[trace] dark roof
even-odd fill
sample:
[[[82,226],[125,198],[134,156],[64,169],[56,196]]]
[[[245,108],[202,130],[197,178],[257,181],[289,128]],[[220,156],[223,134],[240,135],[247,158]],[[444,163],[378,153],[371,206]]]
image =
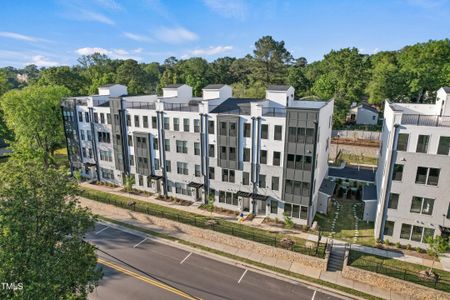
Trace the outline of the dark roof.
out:
[[[250,197],[252,194],[251,193],[242,191],[238,191],[237,194],[237,196],[242,197]]]
[[[100,107],[109,107],[110,106],[109,101],[106,101],[102,103],[96,106]]]
[[[255,193],[252,193],[251,195],[252,199],[256,200],[265,201],[268,199],[268,196]]]
[[[375,171],[377,171],[371,168],[367,168],[361,167],[360,168],[351,166],[347,166],[341,169],[335,168],[329,168],[329,176],[339,178],[356,180],[361,181],[371,182],[375,182]]]
[[[377,193],[376,186],[372,184],[368,185],[366,185],[363,187],[362,194],[362,200],[376,200],[377,198]]]
[[[222,103],[211,110],[211,113],[229,113],[246,114],[250,114],[250,107],[244,107],[252,102],[262,101],[260,99],[240,98],[229,98],[222,102]]]
[[[202,89],[204,90],[214,90],[219,89],[225,86],[225,84],[211,84],[207,85],[207,86]]]
[[[365,109],[369,110],[376,113],[379,113],[377,109],[376,108],[366,104],[362,104],[358,107],[361,107]]]
[[[107,84],[99,86],[99,88],[103,88],[110,87],[116,85],[120,85],[116,83],[111,83],[113,84]]]
[[[190,187],[195,188],[199,188],[203,187],[203,184],[194,182],[189,182],[187,186]]]
[[[450,93],[450,87],[442,87],[446,93]]]
[[[166,88],[178,88],[182,86],[183,85],[185,84],[170,84],[165,87]]]
[[[321,186],[320,185],[319,191],[325,194],[330,196],[333,195],[335,189],[336,183],[336,182],[329,179],[323,179]]]
[[[286,85],[271,85],[269,86],[268,86],[267,90],[274,91],[286,91],[292,86]]]

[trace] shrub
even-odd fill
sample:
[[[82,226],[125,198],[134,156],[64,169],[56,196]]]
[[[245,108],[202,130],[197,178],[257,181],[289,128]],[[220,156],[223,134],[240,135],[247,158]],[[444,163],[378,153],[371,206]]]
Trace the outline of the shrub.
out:
[[[409,244],[407,244],[406,247],[407,250],[411,250],[412,248],[413,247]]]
[[[400,249],[401,248],[401,244],[398,242],[395,244],[396,248]]]
[[[416,252],[421,253],[425,252],[424,251],[422,248],[418,247],[415,248]]]
[[[391,245],[390,241],[387,239],[385,239],[384,243],[389,246]]]
[[[290,229],[292,229],[294,226],[294,222],[293,222],[291,217],[286,213],[284,213],[285,228]]]

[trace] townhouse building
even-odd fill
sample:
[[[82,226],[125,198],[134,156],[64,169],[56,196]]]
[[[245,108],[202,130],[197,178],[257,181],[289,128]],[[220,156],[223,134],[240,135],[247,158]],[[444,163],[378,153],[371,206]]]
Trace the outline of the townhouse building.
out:
[[[438,90],[435,104],[385,103],[384,118],[380,156],[376,178],[378,199],[377,214],[375,224],[375,237],[383,240],[387,240],[405,245],[424,247],[427,236],[434,236],[441,235],[448,238],[450,231],[450,158],[449,154],[450,138],[450,88],[445,87]]]
[[[163,95],[128,96],[126,86],[114,84],[100,87],[98,95],[63,99],[61,107],[63,116],[71,170],[80,170],[83,176],[90,179],[122,185],[127,176],[135,176],[134,188],[169,197],[173,196],[184,200],[205,202],[212,197],[216,206],[231,210],[247,212],[282,219],[285,212],[298,224],[310,225],[318,208],[318,201],[328,201],[319,196],[319,189],[328,172],[328,154],[332,125],[333,101],[294,100],[294,89],[289,86],[271,86],[267,89],[265,99],[233,98],[231,86],[214,84],[204,87],[202,97],[192,97],[192,87],[184,84],[174,84],[163,88]],[[321,203],[320,209],[326,210],[326,203]]]

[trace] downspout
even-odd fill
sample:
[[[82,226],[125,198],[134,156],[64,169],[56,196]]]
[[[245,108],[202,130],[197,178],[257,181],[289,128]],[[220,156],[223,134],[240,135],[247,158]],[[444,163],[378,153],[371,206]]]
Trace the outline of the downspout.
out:
[[[96,167],[97,181],[100,181],[100,168],[99,163],[97,150],[96,137],[95,126],[93,120],[93,107],[89,108],[89,115],[90,121],[89,119],[91,130],[91,142],[93,150],[95,163],[96,163]]]
[[[206,153],[205,149],[204,128],[204,114],[200,112],[200,146],[201,166],[201,174],[203,177],[204,185],[203,183],[204,193],[204,202],[207,203],[207,190],[206,188],[208,183],[207,178],[207,174],[205,166],[206,166],[206,160],[205,153]]]
[[[391,153],[389,160],[389,162],[388,177],[386,178],[387,182],[386,187],[384,194],[383,211],[381,222],[380,231],[378,235],[379,239],[382,240],[384,239],[384,233],[385,223],[387,215],[387,208],[388,210],[387,201],[391,188],[393,169],[393,164],[397,141],[398,137],[398,133],[400,125],[395,123],[394,128],[394,134]]]
[[[66,144],[67,149],[68,153],[68,157],[70,168],[70,172],[72,177],[73,175],[73,165],[71,157],[71,153],[70,152],[68,138],[67,134],[66,122],[64,115],[64,107],[65,106],[61,105],[61,112],[62,116],[64,133]]]
[[[205,204],[209,203],[208,202],[210,190],[209,168],[209,135],[208,114],[204,114],[203,116],[204,120],[204,146],[205,158],[204,156],[205,162],[205,183],[206,181],[205,190],[205,196],[206,194],[205,200]]]
[[[310,189],[310,195],[308,211],[307,222],[308,226],[310,223],[310,210],[312,206],[313,199],[315,186],[314,185],[315,174],[316,156],[317,147],[318,129],[318,122],[314,120],[314,129],[315,129],[313,150],[312,157],[312,164],[311,168],[312,168],[311,172]]]
[[[163,192],[165,197],[168,197],[167,192],[168,194],[167,187],[167,175],[166,168],[165,149],[164,144],[165,138],[165,134],[162,124],[163,126],[163,120],[164,116],[162,111],[157,111],[157,121],[159,140],[159,145],[160,163],[161,167],[162,165],[163,183]]]
[[[129,156],[128,152],[127,139],[128,133],[127,135],[126,126],[126,116],[125,114],[126,112],[123,107],[123,100],[119,97],[120,105],[119,113],[120,119],[120,123],[121,141],[121,145],[123,157],[123,165],[124,173],[128,175],[130,175]]]

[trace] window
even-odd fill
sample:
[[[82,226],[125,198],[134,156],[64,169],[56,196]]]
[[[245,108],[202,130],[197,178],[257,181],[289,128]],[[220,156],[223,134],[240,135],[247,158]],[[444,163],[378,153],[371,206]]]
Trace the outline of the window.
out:
[[[265,150],[261,150],[260,153],[260,163],[263,164],[267,164],[267,151]]]
[[[438,185],[440,170],[441,169],[434,168],[418,167],[416,175],[416,178],[415,183],[420,184],[425,184],[429,185],[436,186]]]
[[[128,142],[128,146],[132,147],[133,145],[133,139],[131,135],[128,135],[127,138]]]
[[[310,183],[308,182],[303,182],[302,185],[302,196],[309,196],[310,194]]]
[[[225,135],[223,136],[227,135],[227,123],[225,122],[220,122],[220,130],[219,134],[221,135]]]
[[[114,125],[119,126],[120,125],[119,116],[118,114],[114,114]]]
[[[250,137],[251,133],[251,124],[248,123],[244,123],[244,137]]]
[[[431,215],[433,210],[434,203],[434,199],[426,198],[425,198],[414,196],[412,200],[410,211],[412,213],[416,213],[428,215]]]
[[[214,180],[215,178],[215,168],[213,167],[209,167],[209,179]]]
[[[394,226],[395,222],[391,221],[386,221],[385,224],[384,228],[384,232],[383,234],[388,236],[392,236],[393,234]]]
[[[437,154],[443,155],[447,155],[449,154],[450,144],[450,137],[441,136],[439,140],[438,151],[437,149]]]
[[[450,219],[450,202],[448,207],[447,214],[447,219]]]
[[[127,126],[130,127],[131,125],[131,116],[129,115],[126,116],[127,122]]]
[[[229,160],[233,160],[232,161],[236,160],[236,148],[234,147],[229,147]]]
[[[200,143],[198,142],[194,142],[194,155],[200,155]]]
[[[266,188],[266,175],[260,174],[259,177],[259,182],[258,186],[261,188]]]
[[[243,157],[243,161],[246,162],[250,162],[250,149],[248,148],[244,148]]]
[[[160,163],[159,159],[155,158],[154,161],[154,168],[155,170],[159,170],[160,168]]]
[[[89,155],[89,159],[90,157],[92,160],[93,156],[93,151],[90,147],[88,150]]]
[[[306,143],[312,144],[314,141],[314,129],[312,128],[307,128],[306,131]]]
[[[134,156],[132,155],[129,156],[130,166],[134,166]]]
[[[163,126],[164,130],[170,130],[170,119],[168,117],[164,117],[163,120]]]
[[[107,120],[107,124],[110,125],[112,124],[111,115],[112,114],[108,113],[106,114]]]
[[[154,116],[152,116],[151,120],[152,118],[152,127],[153,129],[157,129],[157,118]]]
[[[392,178],[392,180],[399,181],[403,180],[402,179],[403,171],[403,165],[399,164],[395,164],[394,167]]]
[[[105,179],[114,179],[114,174],[113,170],[111,170],[102,168],[100,169],[101,173],[101,177]]]
[[[273,214],[277,214],[278,212],[278,202],[275,200],[271,200],[270,205],[270,213]]]
[[[143,176],[141,175],[139,175],[138,180],[138,184],[139,186],[143,186],[144,185],[143,180]]]
[[[78,112],[78,120],[79,122],[83,122],[83,113],[82,112]]]
[[[271,189],[275,191],[278,191],[279,189],[279,177],[274,177],[273,175],[272,180],[272,184]]]
[[[189,132],[190,130],[190,122],[189,122],[190,120],[186,118],[184,118],[183,121],[183,128],[184,132]]]
[[[194,119],[194,132],[198,133],[199,131],[200,133],[200,120],[198,119]]]
[[[101,124],[105,124],[105,114],[104,113],[100,113],[100,122]]]
[[[144,128],[148,128],[148,124],[149,126],[148,121],[148,116],[143,116],[143,126]]]
[[[388,208],[393,209],[397,209],[398,207],[399,194],[393,193],[391,193],[389,199]]]
[[[289,127],[288,130],[288,142],[295,143],[297,142],[297,131],[295,127]]]
[[[249,173],[247,172],[243,172],[242,175],[242,184],[245,185],[249,185]],[[450,211],[450,203],[449,205],[449,213]],[[449,215],[450,217],[450,212]]]
[[[166,172],[169,172],[170,174],[171,170],[171,161],[170,160],[166,160]]]
[[[81,140],[83,140],[84,142],[85,138],[85,131],[84,130],[80,130]]]
[[[159,150],[158,142],[158,138],[154,137],[153,138],[153,149],[156,150],[154,151]]]
[[[227,158],[227,148],[223,146],[221,146],[220,149],[220,159],[226,160]]]
[[[416,152],[421,153],[427,153],[429,140],[429,135],[419,135],[418,140],[416,151]]]
[[[173,130],[175,131],[179,131],[180,129],[180,127],[179,118],[173,118]]]
[[[177,162],[177,173],[180,174],[188,175],[188,164],[183,162]]]
[[[223,191],[219,191],[219,203],[225,203],[226,193]]]
[[[98,113],[94,113],[94,123],[98,123],[99,121],[98,117]]]
[[[85,121],[87,124],[90,120],[89,119],[89,113],[87,112],[85,112]]]
[[[287,157],[287,168],[294,169],[295,169],[295,155],[291,154],[288,154]]]
[[[285,183],[285,193],[289,194],[293,194],[293,181],[291,180],[286,180]]]
[[[412,242],[413,241],[420,242],[422,237],[423,231],[423,227],[419,226],[413,226],[411,237]]]
[[[273,154],[273,165],[276,166],[280,166],[280,160],[281,162],[280,155],[281,155],[280,152],[274,151]]]
[[[194,175],[196,177],[200,177],[201,175],[200,167],[202,166],[196,164],[195,166]]]
[[[311,170],[312,166],[312,157],[310,156],[304,156],[304,167],[303,165],[304,170]]]
[[[308,208],[305,206],[301,206],[300,215],[300,219],[304,219],[306,220],[308,216]]]
[[[400,151],[407,151],[407,147],[409,136],[410,135],[405,133],[401,133],[398,135],[397,150]]]
[[[268,139],[268,125],[266,124],[262,124],[261,127],[261,138],[264,139]]]
[[[188,141],[182,141],[176,140],[176,152],[179,153],[188,153],[187,142]]]
[[[112,142],[110,140],[110,133],[106,132],[103,132],[99,131],[98,134],[98,142],[101,143],[108,143]]]
[[[135,147],[144,149],[147,148],[148,144],[147,146],[147,139],[144,137],[137,137],[136,139],[136,143]]]
[[[86,130],[87,138],[88,141],[92,141],[92,137],[91,132],[90,130]]]
[[[408,239],[409,240],[410,238],[412,226],[408,224],[402,224],[401,229],[400,238],[404,239]]]
[[[234,170],[222,169],[222,181],[225,182],[229,182],[234,183],[235,181],[235,172]]]
[[[290,204],[285,203],[284,206],[284,214],[290,216],[291,216],[292,209],[292,205]]]
[[[209,134],[213,134],[215,133],[214,126],[215,128],[214,123],[214,121],[210,120],[209,122],[208,120],[208,132]]]
[[[111,151],[107,151],[101,150],[99,151],[100,155],[100,160],[102,161],[106,161],[111,162],[112,160],[112,153]]]
[[[300,216],[299,211],[300,213],[299,205],[292,205],[292,217],[295,218],[299,218]]]
[[[164,148],[166,152],[170,152],[170,141],[169,139],[165,139],[164,142]]]
[[[237,127],[235,122],[230,122],[229,125],[229,136],[234,137],[238,136],[237,135]]]
[[[84,147],[82,147],[82,157],[86,157],[87,155],[86,148]]]
[[[275,125],[274,130],[274,140],[282,140],[282,126],[280,125]]]
[[[209,144],[209,150],[208,148],[209,156],[209,157],[213,157],[211,158],[215,157],[215,146],[213,144]]]

